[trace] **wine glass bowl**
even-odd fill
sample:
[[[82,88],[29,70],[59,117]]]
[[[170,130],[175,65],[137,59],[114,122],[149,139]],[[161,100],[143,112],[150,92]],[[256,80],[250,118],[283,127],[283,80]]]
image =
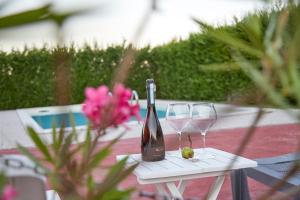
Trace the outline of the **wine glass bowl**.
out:
[[[168,104],[166,114],[166,121],[170,127],[178,133],[179,139],[179,149],[178,149],[180,156],[181,154],[181,136],[182,132],[187,125],[188,125],[191,118],[190,117],[190,105],[187,103],[170,103],[172,104]]]
[[[208,131],[213,125],[217,120],[217,113],[213,103],[195,103],[191,105],[191,125],[195,128],[200,131],[202,137],[203,145],[203,152],[201,156],[200,157],[208,158],[212,158],[213,156],[208,154],[205,149],[206,149],[206,143],[205,138]]]

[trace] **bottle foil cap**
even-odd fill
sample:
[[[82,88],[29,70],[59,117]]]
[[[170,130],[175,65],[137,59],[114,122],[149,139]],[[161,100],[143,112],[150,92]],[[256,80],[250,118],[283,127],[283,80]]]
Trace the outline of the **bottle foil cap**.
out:
[[[146,82],[146,88],[149,88],[151,86],[149,85],[154,85],[154,80],[152,79],[147,79]]]

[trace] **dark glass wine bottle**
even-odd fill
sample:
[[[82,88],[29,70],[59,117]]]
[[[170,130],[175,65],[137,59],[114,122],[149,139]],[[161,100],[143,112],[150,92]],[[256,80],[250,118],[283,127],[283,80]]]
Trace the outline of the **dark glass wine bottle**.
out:
[[[141,150],[142,156],[142,160],[145,161],[159,161],[164,159],[165,157],[165,148],[163,134],[161,126],[157,116],[155,105],[155,95],[156,87],[153,79],[147,79],[146,81],[147,97],[147,113],[142,132]]]

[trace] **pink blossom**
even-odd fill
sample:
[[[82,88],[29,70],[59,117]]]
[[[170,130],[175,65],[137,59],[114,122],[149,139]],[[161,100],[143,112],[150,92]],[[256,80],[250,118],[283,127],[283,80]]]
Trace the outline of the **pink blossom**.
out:
[[[4,188],[2,193],[2,197],[0,199],[3,200],[13,200],[17,195],[17,193],[15,189],[10,185],[6,185]]]
[[[128,104],[131,96],[131,90],[125,87],[121,84],[116,84],[113,90],[113,94],[109,96],[109,91],[107,86],[101,86],[98,88],[86,88],[85,93],[86,98],[84,102],[83,108],[83,112],[92,123],[94,127],[98,127],[104,128],[110,126],[116,126],[128,121],[130,117],[135,116],[139,121],[141,118],[139,112],[139,105],[134,105]]]
[[[85,94],[86,98],[84,102],[83,109],[83,111],[90,121],[92,121],[94,126],[99,126],[101,122],[102,118],[103,107],[105,107],[109,104],[111,100],[111,96],[109,95],[109,91],[108,87],[104,86],[101,86],[97,88],[93,88],[89,87],[85,89]]]

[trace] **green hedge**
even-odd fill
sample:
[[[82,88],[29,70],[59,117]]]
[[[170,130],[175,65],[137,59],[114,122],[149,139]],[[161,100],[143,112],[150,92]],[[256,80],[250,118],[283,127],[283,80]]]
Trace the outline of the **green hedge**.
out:
[[[52,62],[51,53],[45,49],[39,50],[25,50],[21,52],[17,51],[14,51],[10,53],[0,52],[0,70],[1,74],[0,81],[0,89],[1,93],[0,98],[0,109],[10,109],[24,107],[43,106],[48,105],[52,105],[54,101],[53,90],[53,83]]]
[[[232,62],[229,50],[225,45],[209,38],[204,34],[198,34],[192,34],[188,39],[180,41],[174,41],[168,44],[154,48],[146,47],[139,50],[135,62],[127,80],[126,85],[131,88],[137,90],[141,98],[145,98],[145,80],[148,78],[154,78],[157,84],[157,98],[164,99],[196,100],[219,101],[226,101],[227,96],[243,91],[252,84],[249,79],[242,71],[236,69],[216,70],[211,69],[206,65],[227,62]],[[17,108],[55,105],[53,81],[54,75],[53,69],[54,54],[57,49],[51,49],[43,48],[41,49],[26,49],[23,51],[13,51],[9,53],[0,52],[0,70],[1,74],[0,81],[0,110]],[[106,49],[98,49],[87,46],[78,50],[71,47],[67,50],[71,59],[71,66],[72,88],[71,94],[72,100],[72,104],[82,102],[84,98],[83,91],[86,86],[97,86],[101,84],[110,84],[112,76],[125,50],[125,46],[113,46]],[[235,31],[235,27],[228,27]]]
[[[225,101],[228,95],[244,89],[249,86],[250,80],[240,71],[235,69],[221,70],[217,71],[211,69],[206,65],[214,63],[214,64],[218,63],[231,62],[232,60],[227,48],[220,43],[211,40],[204,35],[199,34],[195,35],[191,35],[189,39],[179,43],[175,42],[161,48],[155,48],[152,52],[152,61],[157,75],[156,79],[159,84],[159,97],[163,99],[201,100],[216,101]]]

